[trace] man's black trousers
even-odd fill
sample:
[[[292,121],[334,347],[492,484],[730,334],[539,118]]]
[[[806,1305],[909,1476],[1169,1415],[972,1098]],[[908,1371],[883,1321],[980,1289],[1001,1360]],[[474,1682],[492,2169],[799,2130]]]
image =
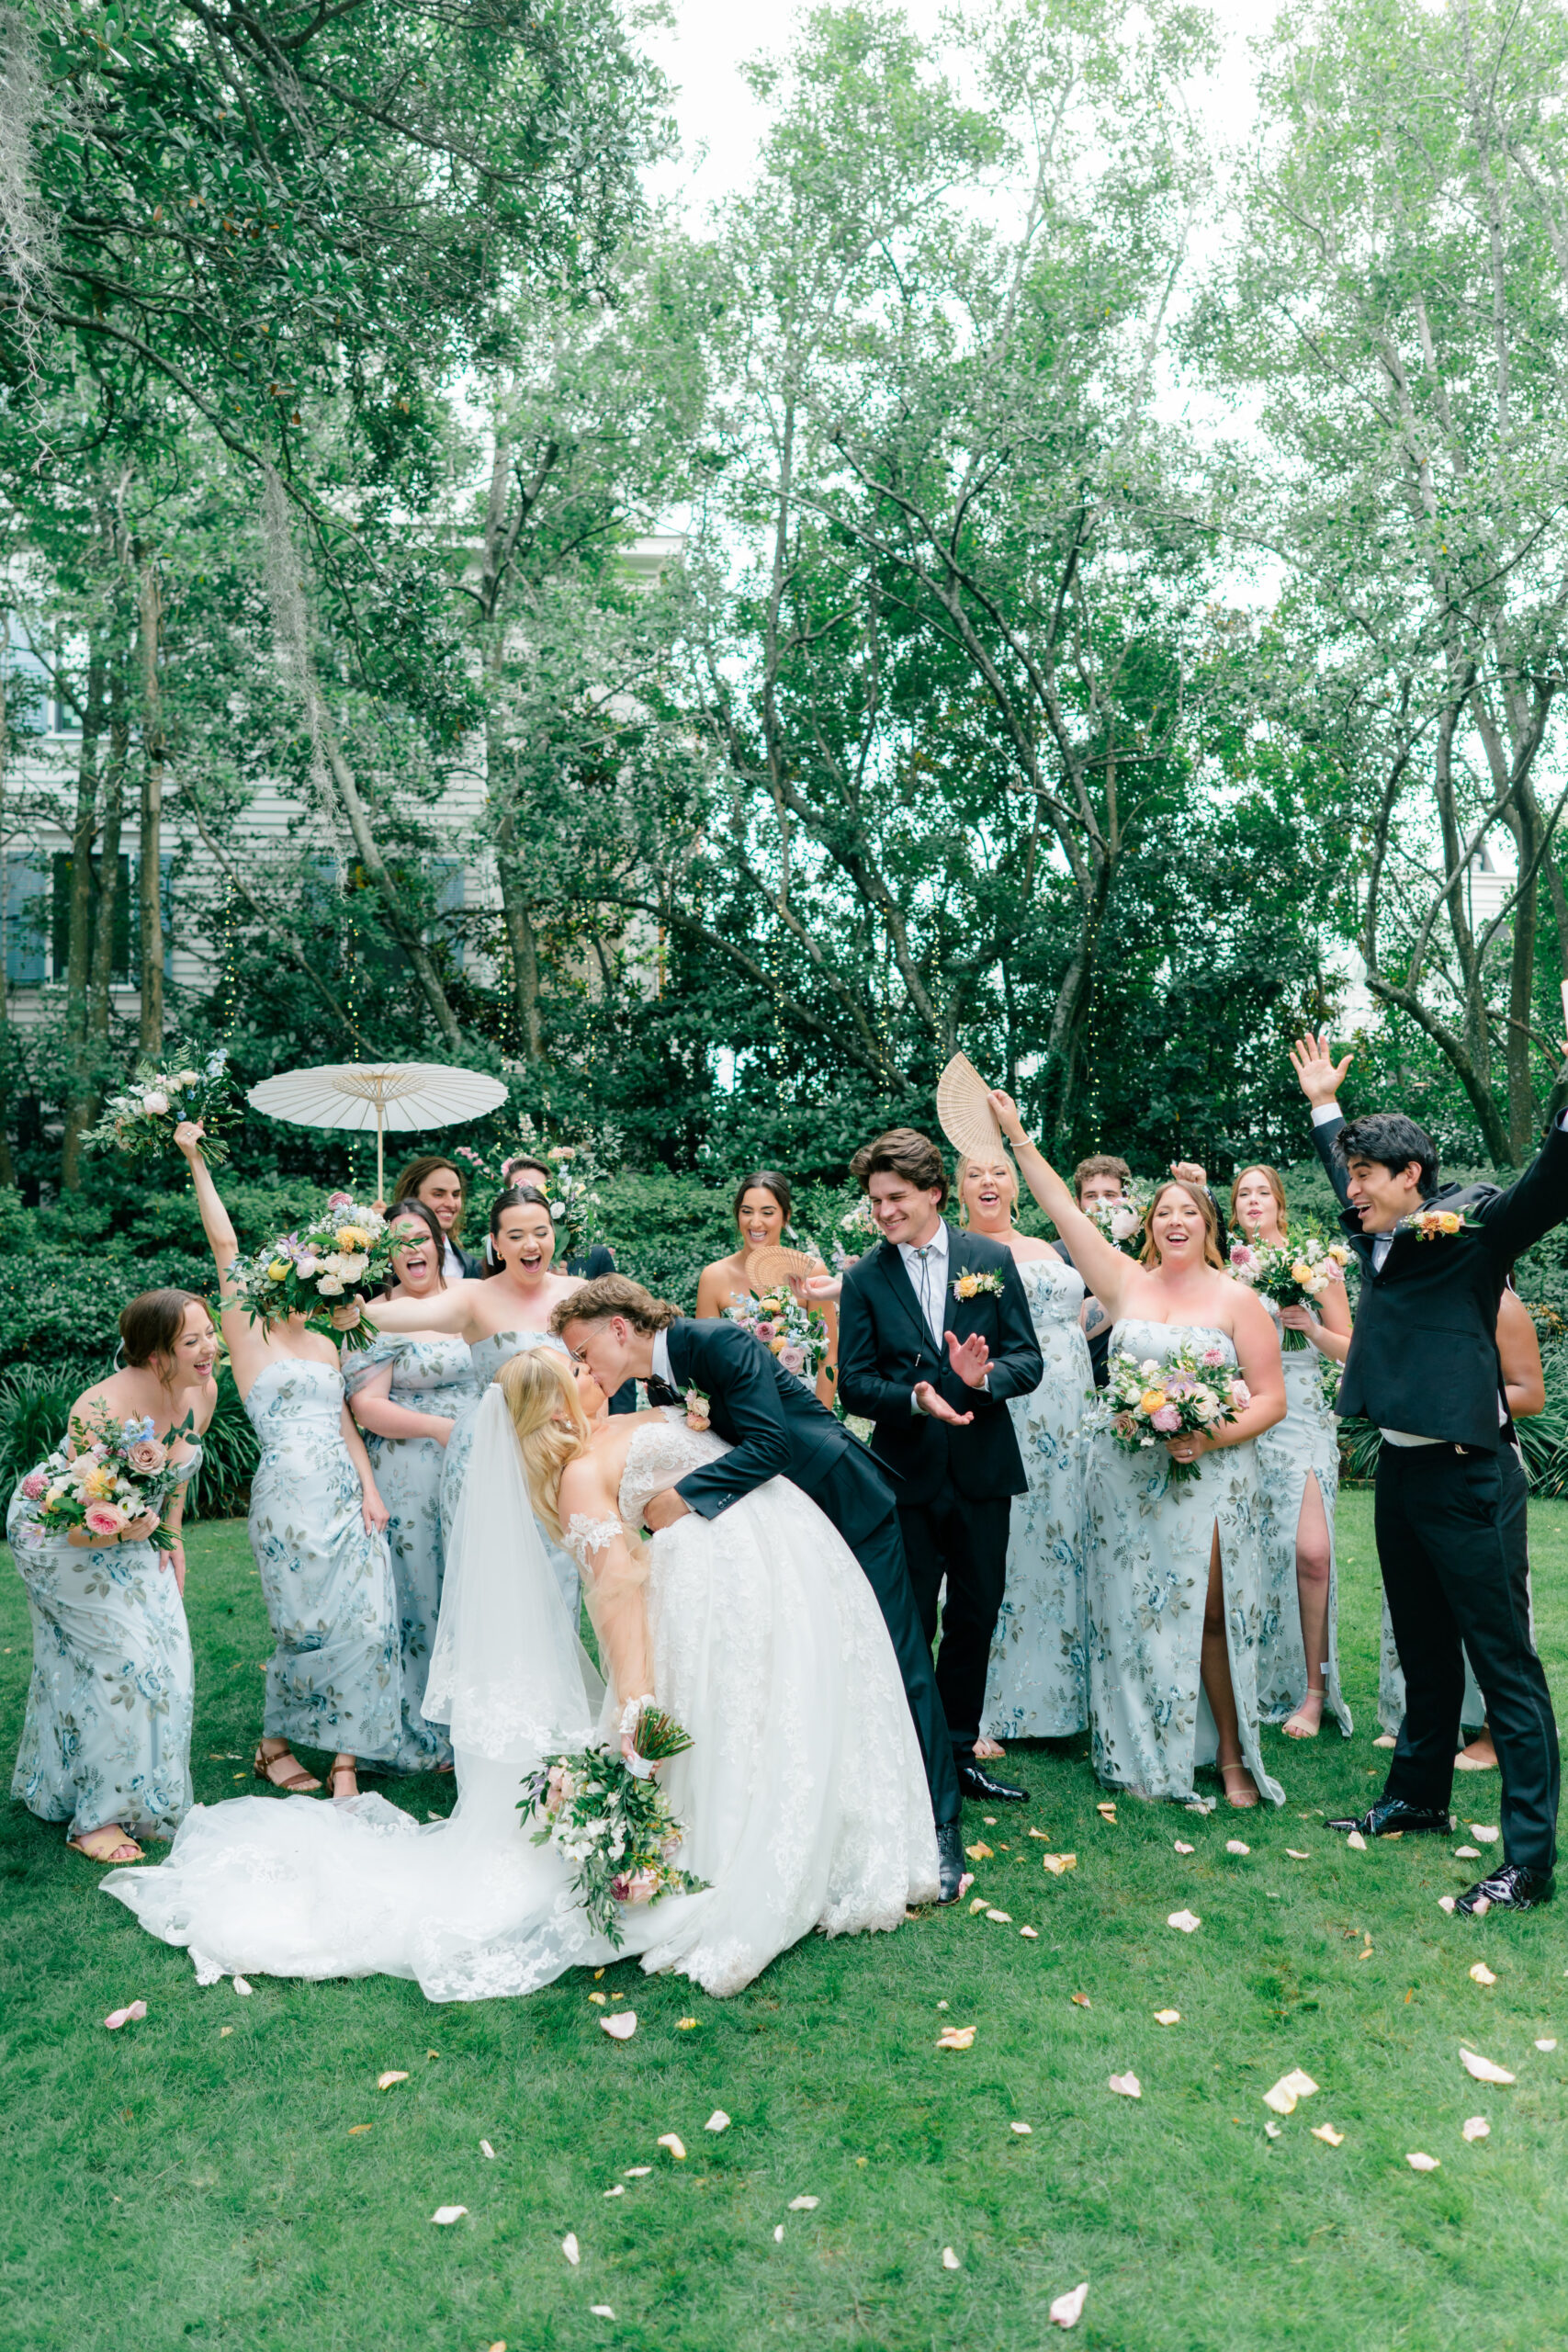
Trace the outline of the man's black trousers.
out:
[[[1004,1594],[1011,1498],[969,1499],[951,1489],[931,1502],[899,1505],[898,1514],[914,1595],[928,1644],[936,1638],[940,1586],[944,1576],[948,1580],[935,1681],[958,1758],[968,1760],[979,1732],[990,1648]]]
[[[1402,1448],[1384,1442],[1374,1489],[1376,1540],[1394,1637],[1406,1684],[1406,1709],[1386,1784],[1386,1794],[1439,1811],[1450,1806],[1464,1685],[1463,1648],[1467,1648],[1483,1697],[1501,1775],[1501,1823],[1506,1860],[1544,1875],[1553,1868],[1560,1786],[1559,1744],[1550,1692],[1529,1631],[1525,1474],[1510,1446],[1486,1453],[1446,1444]]]

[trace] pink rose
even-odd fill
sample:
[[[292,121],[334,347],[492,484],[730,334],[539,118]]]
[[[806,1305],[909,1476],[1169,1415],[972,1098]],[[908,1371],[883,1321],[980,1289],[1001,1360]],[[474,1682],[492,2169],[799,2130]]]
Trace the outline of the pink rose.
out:
[[[771,1342],[776,1335],[776,1325],[771,1320],[763,1319],[755,1326],[755,1334],[762,1342]]]
[[[47,1476],[42,1470],[35,1470],[25,1477],[21,1483],[21,1492],[28,1500],[37,1500],[45,1493],[48,1483]]]
[[[329,1195],[327,1204],[328,1211],[336,1211],[352,1205],[352,1196],[345,1193],[339,1191]]]
[[[121,1528],[127,1523],[125,1514],[118,1506],[109,1503],[98,1502],[88,1505],[85,1516],[85,1523],[91,1533],[105,1538],[118,1534]]]
[[[1216,1367],[1222,1365],[1225,1361],[1223,1350],[1217,1347],[1212,1347],[1202,1351],[1200,1361],[1207,1367]]]
[[[621,1904],[635,1905],[649,1902],[658,1891],[660,1883],[658,1872],[646,1868],[631,1874],[622,1874],[613,1880],[611,1891],[615,1899]]]
[[[1180,1414],[1174,1406],[1167,1404],[1155,1412],[1151,1418],[1151,1426],[1164,1436],[1178,1433],[1181,1427]]]
[[[1257,1254],[1248,1245],[1241,1244],[1234,1247],[1231,1253],[1231,1265],[1238,1272],[1244,1273],[1249,1272],[1258,1264]]]
[[[804,1349],[797,1345],[785,1347],[779,1360],[785,1370],[795,1375],[803,1375],[806,1366],[806,1353]]]
[[[1233,1406],[1240,1410],[1246,1408],[1251,1403],[1251,1392],[1244,1380],[1236,1379],[1230,1383],[1230,1399]]]
[[[152,1439],[136,1441],[128,1450],[127,1460],[129,1466],[137,1473],[145,1476],[153,1475],[164,1469],[167,1460],[167,1450],[163,1442]]]

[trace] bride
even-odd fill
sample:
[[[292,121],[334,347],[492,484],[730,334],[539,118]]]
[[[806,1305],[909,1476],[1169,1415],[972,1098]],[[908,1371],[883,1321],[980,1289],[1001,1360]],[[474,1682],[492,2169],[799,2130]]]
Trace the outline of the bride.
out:
[[[608,1418],[604,1395],[558,1351],[536,1348],[513,1357],[483,1396],[449,1557],[423,1711],[449,1725],[460,1793],[450,1820],[420,1825],[376,1793],[333,1803],[245,1797],[189,1812],[161,1869],[112,1872],[102,1883],[158,1938],[188,1948],[201,1982],[231,1973],[318,1978],[381,1973],[414,1979],[433,2001],[526,1995],[576,1964],[606,1965],[617,1952],[588,1927],[554,1847],[531,1842],[538,1823],[517,1811],[520,1781],[546,1756],[618,1737],[637,1700],[650,1694],[688,1730],[694,1747],[659,1768],[684,1838],[678,1862],[706,1886],[622,1911],[625,1956],[687,1975],[714,1996],[737,1992],[805,1933],[890,1929],[937,1892],[937,1854],[924,1774],[896,1661],[875,1600],[848,1547],[812,1501],[784,1478],[769,1481],[711,1521],[688,1514],[641,1545],[636,1533],[647,1498],[728,1449],[679,1409]],[[593,1673],[552,1576],[534,1516],[579,1560],[609,1689]]]

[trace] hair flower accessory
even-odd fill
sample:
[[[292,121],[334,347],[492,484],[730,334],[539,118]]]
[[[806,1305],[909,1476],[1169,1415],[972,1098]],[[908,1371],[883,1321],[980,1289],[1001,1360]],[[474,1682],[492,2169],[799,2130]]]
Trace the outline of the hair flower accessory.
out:
[[[981,1295],[1001,1296],[1004,1287],[1004,1277],[1000,1272],[992,1270],[984,1272],[973,1271],[960,1275],[952,1285],[954,1297],[963,1303]]]

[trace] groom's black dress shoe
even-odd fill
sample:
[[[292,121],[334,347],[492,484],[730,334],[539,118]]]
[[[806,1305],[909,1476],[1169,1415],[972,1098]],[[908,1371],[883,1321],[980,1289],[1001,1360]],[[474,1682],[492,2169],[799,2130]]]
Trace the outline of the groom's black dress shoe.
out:
[[[961,1822],[955,1819],[948,1823],[937,1825],[936,1830],[939,1856],[940,1883],[939,1904],[945,1905],[955,1902],[959,1896],[964,1868]]]
[[[1505,1863],[1494,1873],[1481,1879],[1455,1902],[1456,1916],[1473,1917],[1483,1908],[1528,1909],[1551,1900],[1555,1887],[1551,1873],[1537,1873],[1521,1865]]]
[[[1028,1791],[995,1779],[977,1762],[972,1759],[957,1762],[957,1773],[961,1788],[966,1796],[982,1801],[1009,1803],[1028,1801]]]
[[[1331,1830],[1345,1832],[1358,1831],[1367,1837],[1428,1832],[1446,1836],[1453,1833],[1452,1815],[1448,1812],[1417,1807],[1400,1798],[1380,1798],[1363,1815],[1332,1820],[1325,1825]]]

